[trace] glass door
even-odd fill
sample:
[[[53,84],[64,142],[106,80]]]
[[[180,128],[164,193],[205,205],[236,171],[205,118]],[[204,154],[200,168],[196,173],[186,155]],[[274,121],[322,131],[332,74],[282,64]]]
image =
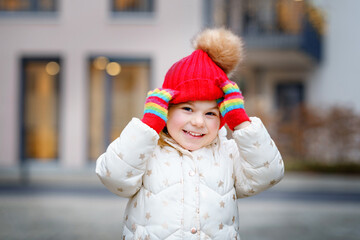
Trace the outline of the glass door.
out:
[[[30,159],[42,162],[48,162],[53,161],[58,158],[58,150],[59,100],[59,86],[60,64],[59,58],[48,58],[44,59],[30,58],[24,58],[22,61],[22,68],[21,117],[21,160]]]
[[[145,99],[150,79],[150,60],[146,59],[133,59],[113,58],[101,56],[91,58],[89,64],[90,79],[89,98],[89,137],[88,141],[89,157],[92,161],[96,160],[106,149],[109,143],[118,137],[123,129],[133,117],[141,118],[143,113]]]

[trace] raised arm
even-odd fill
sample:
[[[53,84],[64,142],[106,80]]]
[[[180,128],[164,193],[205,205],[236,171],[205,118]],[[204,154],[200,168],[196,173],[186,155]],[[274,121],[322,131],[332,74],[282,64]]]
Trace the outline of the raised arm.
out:
[[[110,144],[105,153],[102,154],[98,159],[96,165],[96,173],[99,177],[104,185],[112,192],[122,197],[131,197],[139,190],[142,183],[142,177],[146,169],[146,161],[152,154],[156,146],[159,136],[154,130],[139,120],[140,119],[133,118],[123,131],[120,136]]]
[[[103,183],[109,190],[118,195],[124,197],[131,197],[139,190],[142,183],[142,177],[146,169],[146,162],[151,156],[157,144],[159,138],[158,134],[165,126],[167,119],[167,114],[169,102],[176,93],[174,90],[166,89],[156,89],[149,92],[145,104],[143,117],[141,121],[135,118],[129,123],[118,138],[110,144],[105,153],[98,158],[96,168],[96,172]]]
[[[284,164],[281,156],[273,140],[272,140],[265,127],[259,118],[251,117],[251,124],[243,128],[234,131],[233,135],[238,149],[237,159],[234,160],[235,186],[238,198],[254,195],[273,186],[281,180],[284,174]]]

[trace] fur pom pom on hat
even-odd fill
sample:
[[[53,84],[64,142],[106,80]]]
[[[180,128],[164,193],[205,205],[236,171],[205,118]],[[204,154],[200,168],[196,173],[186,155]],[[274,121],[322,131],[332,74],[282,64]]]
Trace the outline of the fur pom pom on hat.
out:
[[[167,73],[162,87],[179,91],[179,94],[170,102],[174,104],[190,101],[205,100],[215,100],[223,96],[223,92],[219,87],[219,82],[229,78],[227,75],[234,71],[243,58],[243,45],[241,39],[230,31],[223,28],[217,28],[215,29],[207,29],[197,35],[194,39],[193,44],[195,51],[190,55],[173,64]]]
[[[227,74],[230,74],[237,66],[241,62],[243,55],[243,44],[240,38],[229,31],[222,28],[217,29],[208,29],[204,31],[195,38],[193,42],[194,48],[202,50],[207,53],[212,60]]]

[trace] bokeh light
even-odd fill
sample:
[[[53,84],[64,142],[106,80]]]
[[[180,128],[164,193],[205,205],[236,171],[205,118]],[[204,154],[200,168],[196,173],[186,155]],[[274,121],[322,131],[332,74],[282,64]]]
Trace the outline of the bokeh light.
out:
[[[115,62],[111,62],[106,65],[106,70],[109,75],[114,76],[118,75],[121,71],[121,67],[119,63]]]
[[[48,63],[47,64],[45,68],[45,69],[48,74],[54,76],[52,75],[57,75],[59,73],[60,69],[60,67],[58,63],[53,61],[52,61]]]
[[[101,56],[99,57],[97,57],[94,61],[93,63],[95,68],[99,70],[105,70],[106,67],[109,62],[108,58]]]

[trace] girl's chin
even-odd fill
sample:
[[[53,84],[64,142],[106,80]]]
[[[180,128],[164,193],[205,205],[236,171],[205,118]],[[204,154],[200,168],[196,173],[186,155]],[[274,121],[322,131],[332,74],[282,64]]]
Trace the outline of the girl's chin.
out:
[[[183,148],[189,151],[195,151],[205,146],[198,144],[180,144]]]
[[[212,141],[209,141],[209,139],[199,138],[186,137],[184,138],[178,139],[178,141],[175,140],[181,147],[189,151],[194,151],[200,149],[209,145]]]

